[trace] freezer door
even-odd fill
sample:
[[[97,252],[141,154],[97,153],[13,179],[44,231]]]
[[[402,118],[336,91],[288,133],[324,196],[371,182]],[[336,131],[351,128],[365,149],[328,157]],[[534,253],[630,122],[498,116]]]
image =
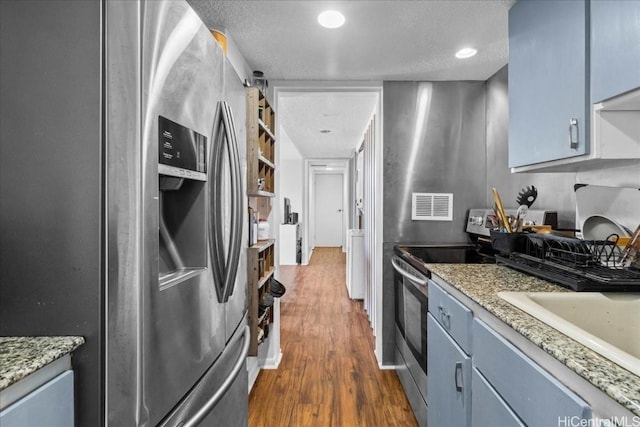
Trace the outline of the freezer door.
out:
[[[142,175],[142,201],[140,214],[143,222],[141,265],[141,338],[140,425],[155,426],[175,407],[220,355],[226,343],[225,307],[218,300],[214,284],[214,271],[208,251],[208,214],[212,182],[188,179],[160,178],[158,167],[160,133],[158,122],[160,115],[205,137],[207,156],[215,148],[213,130],[217,104],[223,95],[224,58],[221,49],[200,19],[185,1],[166,2],[147,1],[141,3],[141,80],[142,148],[141,153]],[[163,280],[176,270],[176,280]],[[165,222],[160,239],[160,214]],[[180,265],[175,265],[175,253],[179,253]],[[164,135],[163,143],[170,143],[170,135]]]
[[[204,426],[246,427],[248,420],[248,373],[246,367],[246,360],[250,339],[250,334],[248,326],[242,326],[232,337],[221,356],[206,372],[201,379],[159,426],[164,427],[174,426],[187,427]]]

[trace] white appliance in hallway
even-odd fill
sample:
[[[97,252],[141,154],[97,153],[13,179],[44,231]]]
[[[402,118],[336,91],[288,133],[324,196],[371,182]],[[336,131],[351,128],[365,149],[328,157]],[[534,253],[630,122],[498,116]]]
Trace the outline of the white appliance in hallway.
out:
[[[184,426],[207,425],[246,426],[248,405],[246,360],[249,338],[246,325],[246,261],[242,243],[246,241],[244,142],[245,98],[243,85],[210,32],[186,1],[64,1],[2,2],[2,201],[2,220],[0,300],[0,334],[5,335],[83,335],[87,341],[72,358],[76,377],[76,424],[82,426]],[[10,110],[13,119],[3,120]]]
[[[347,233],[346,282],[348,294],[351,299],[364,299],[365,293],[365,273],[364,234],[364,230],[354,229],[349,229]]]

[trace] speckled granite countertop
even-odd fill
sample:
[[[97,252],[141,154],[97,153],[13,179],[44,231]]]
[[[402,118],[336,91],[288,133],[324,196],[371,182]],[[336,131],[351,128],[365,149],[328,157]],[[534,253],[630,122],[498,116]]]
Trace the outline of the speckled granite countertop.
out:
[[[57,359],[73,351],[85,342],[83,337],[67,336],[54,336],[50,337],[0,337],[0,390],[3,390],[25,377]]]
[[[438,276],[492,314],[507,324],[585,379],[635,414],[640,416],[640,378],[526,313],[500,298],[496,293],[504,291],[547,292],[568,292],[568,290],[551,283],[513,270],[507,267],[493,264],[425,264],[426,268]]]

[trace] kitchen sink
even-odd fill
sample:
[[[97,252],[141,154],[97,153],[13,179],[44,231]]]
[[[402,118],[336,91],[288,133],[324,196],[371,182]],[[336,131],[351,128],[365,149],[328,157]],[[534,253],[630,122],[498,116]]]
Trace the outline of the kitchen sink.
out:
[[[498,296],[503,299],[624,368],[640,376],[640,293],[601,293],[591,292],[569,293],[521,292],[499,292]]]

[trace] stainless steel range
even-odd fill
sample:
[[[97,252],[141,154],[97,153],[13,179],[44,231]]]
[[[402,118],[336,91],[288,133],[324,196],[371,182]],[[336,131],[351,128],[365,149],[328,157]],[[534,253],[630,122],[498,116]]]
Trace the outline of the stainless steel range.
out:
[[[420,425],[426,425],[428,404],[427,391],[427,316],[429,299],[427,282],[431,275],[425,263],[460,263],[473,264],[496,263],[495,252],[491,246],[490,230],[496,227],[495,212],[491,209],[470,209],[465,228],[469,241],[458,243],[419,245],[399,245],[395,247],[391,262],[394,270],[395,337],[396,346],[396,370],[415,415]],[[533,225],[548,225],[557,226],[557,213],[543,210],[530,210],[527,215],[527,221]],[[508,214],[516,213],[508,210]]]

